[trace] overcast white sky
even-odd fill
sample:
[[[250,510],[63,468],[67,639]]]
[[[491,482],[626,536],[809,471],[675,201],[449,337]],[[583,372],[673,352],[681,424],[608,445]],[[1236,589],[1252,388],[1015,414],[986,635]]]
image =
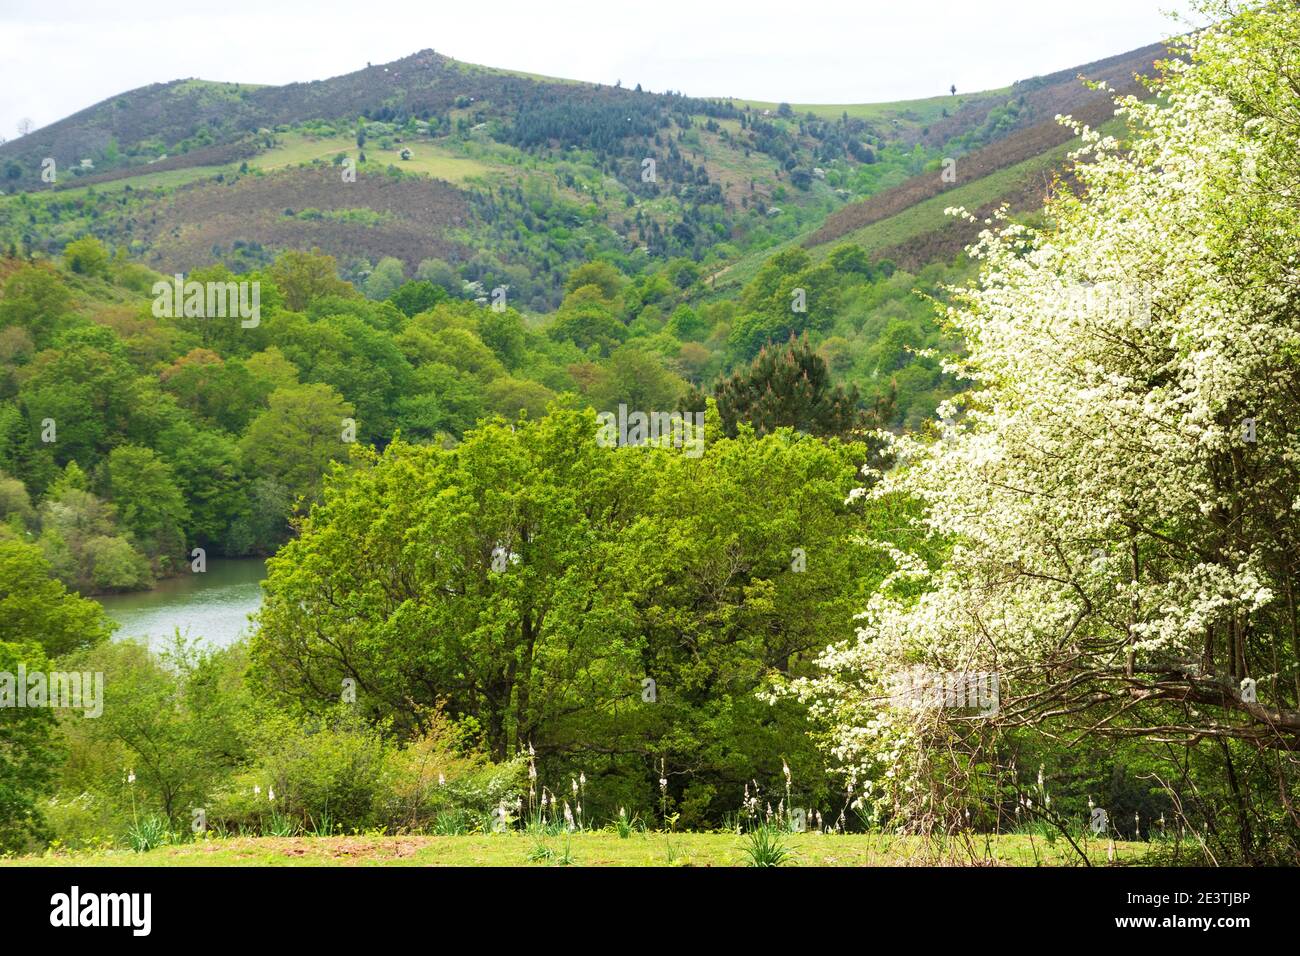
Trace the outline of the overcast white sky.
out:
[[[14,138],[19,119],[29,116],[38,128],[130,88],[185,77],[270,84],[326,78],[430,48],[462,60],[563,77],[703,95],[811,103],[865,102],[939,95],[955,82],[960,91],[990,88],[1119,53],[1182,31],[1164,11],[1188,12],[1191,0],[736,0],[620,0],[600,3],[559,0],[345,0],[126,0],[0,0],[0,136]]]

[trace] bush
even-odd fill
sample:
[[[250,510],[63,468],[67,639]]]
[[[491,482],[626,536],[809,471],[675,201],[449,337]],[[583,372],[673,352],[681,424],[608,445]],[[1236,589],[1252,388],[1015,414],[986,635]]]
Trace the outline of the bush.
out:
[[[73,272],[82,275],[107,277],[109,258],[107,251],[101,242],[93,237],[87,236],[68,244],[64,251],[64,260],[67,267]]]
[[[349,829],[361,829],[375,824],[373,811],[384,784],[386,759],[392,747],[380,730],[369,725],[342,704],[337,710],[320,722],[296,724],[283,715],[266,719],[258,728],[257,754],[253,768],[238,774],[214,795],[208,821],[218,826],[267,832],[273,817],[289,816],[309,826],[309,820],[327,816]]]
[[[480,752],[465,753],[457,742],[455,726],[437,709],[428,715],[426,731],[408,746],[394,754],[390,764],[389,787],[384,816],[391,825],[412,830],[436,828],[448,819],[490,813],[500,806],[514,809],[521,795],[526,767],[522,757],[499,764],[492,764]]]
[[[124,817],[103,798],[89,791],[75,795],[53,796],[42,805],[42,814],[53,846],[74,850],[106,848],[114,844],[114,835],[125,832],[129,819]]]
[[[520,796],[525,764],[519,761],[493,765],[485,756],[468,748],[454,724],[438,710],[424,713],[425,731],[407,746],[400,746],[346,705],[341,705],[323,720],[297,724],[284,717],[270,718],[259,729],[260,740],[252,767],[236,775],[211,798],[208,819],[216,829],[273,834],[293,829],[312,833],[323,828],[352,832],[374,828],[414,831],[436,830],[449,819],[463,820],[488,813],[503,805],[514,809]]]

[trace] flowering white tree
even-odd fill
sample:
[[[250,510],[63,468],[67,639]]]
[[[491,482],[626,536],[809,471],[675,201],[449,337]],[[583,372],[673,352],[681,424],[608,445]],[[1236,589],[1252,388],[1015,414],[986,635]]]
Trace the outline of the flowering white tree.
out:
[[[825,675],[795,688],[833,728],[833,747],[858,791],[904,815],[923,812],[934,790],[927,774],[942,741],[988,739],[1007,727],[1032,727],[1068,742],[1078,733],[1147,738],[1180,748],[1248,746],[1277,769],[1269,785],[1293,823],[1291,755],[1300,744],[1300,213],[1300,9],[1278,0],[1243,10],[1213,5],[1214,26],[1190,36],[1151,86],[1158,99],[1116,98],[1130,132],[1122,140],[1079,126],[1079,192],[1052,197],[1043,230],[992,220],[972,250],[983,262],[976,287],[958,293],[945,319],[966,341],[966,357],[952,366],[972,387],[944,408],[938,437],[903,437],[894,444],[901,462],[863,496],[919,502],[926,533],[951,548],[938,567],[895,549],[896,572],[870,601],[856,640],[824,653]],[[891,706],[891,674],[915,666],[941,672],[991,672],[999,678],[996,710]]]

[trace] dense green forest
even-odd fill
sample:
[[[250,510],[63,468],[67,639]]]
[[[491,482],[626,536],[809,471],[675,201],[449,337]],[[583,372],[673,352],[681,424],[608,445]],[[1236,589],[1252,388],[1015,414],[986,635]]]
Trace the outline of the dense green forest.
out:
[[[265,732],[271,714],[300,714],[299,734],[339,733],[338,746],[379,747],[365,759],[386,760],[394,741],[438,733],[489,756],[474,807],[485,813],[521,770],[510,758],[527,739],[550,774],[586,774],[601,790],[585,806],[593,815],[652,803],[644,765],[653,754],[695,766],[675,797],[684,823],[705,827],[731,811],[757,765],[798,767],[808,794],[830,800],[828,781],[795,703],[772,708],[754,696],[769,668],[809,657],[835,630],[847,636],[855,606],[867,593],[852,567],[866,556],[847,497],[861,468],[880,448],[867,429],[930,412],[948,388],[934,359],[912,355],[908,343],[942,341],[912,278],[845,245],[818,267],[801,250],[774,256],[737,301],[703,301],[696,268],[679,259],[636,277],[601,259],[573,269],[561,308],[541,321],[468,298],[476,291],[431,265],[426,278],[352,287],[323,253],[286,253],[259,273],[260,320],[155,317],[150,289],[165,279],[84,237],[55,262],[7,260],[0,309],[6,350],[0,507],[15,636],[53,614],[93,623],[83,636],[63,627],[27,663],[35,671],[44,654],[80,653],[78,666],[113,673],[107,696],[137,694],[136,680],[190,705],[192,679],[234,681],[221,706],[238,741],[200,734],[180,749],[170,707],[145,706],[93,724],[72,762],[57,791],[91,795],[44,809],[80,828],[85,805],[119,824],[123,797],[155,787],[169,818],[181,813],[184,793],[254,771],[258,740],[284,742],[285,727]],[[160,659],[129,643],[99,644],[111,626],[82,595],[147,587],[163,577],[195,573],[197,558],[277,553],[289,570],[333,523],[332,510],[360,500],[418,522],[417,501],[438,502],[436,526],[384,532],[391,545],[417,533],[424,553],[461,552],[456,562],[436,561],[410,599],[482,580],[445,610],[469,657],[448,659],[445,677],[389,684],[393,648],[371,667],[278,646],[278,591],[269,591],[259,638],[248,648],[178,647]],[[695,461],[673,450],[588,448],[594,410],[703,408],[710,407],[705,456]],[[33,799],[50,775],[23,783],[9,846],[48,831]],[[496,546],[527,557],[528,579],[504,588],[490,569]],[[401,485],[401,501],[355,483],[398,469],[428,476]],[[524,634],[540,645],[519,683],[500,669]],[[234,277],[219,266],[190,273],[191,281],[223,282]],[[791,311],[789,289],[814,288],[807,312]],[[357,682],[356,706],[339,709],[343,678]],[[136,786],[122,790],[114,761],[135,766]],[[738,387],[770,399],[762,414],[745,404]],[[656,685],[656,706],[639,706],[646,678]],[[372,552],[356,572],[376,586]],[[419,628],[408,635],[417,659],[425,657]],[[350,818],[326,781],[336,820]],[[854,379],[875,390],[873,404],[859,398]],[[449,525],[451,495],[468,509]],[[147,711],[163,724],[131,729]],[[782,426],[834,439],[797,438]],[[292,587],[275,572],[268,588]],[[582,755],[599,740],[604,757]],[[231,826],[251,825],[232,809]]]
[[[382,448],[398,434],[412,442],[454,443],[486,416],[541,418],[549,407],[673,409],[710,389],[725,370],[742,373],[769,342],[776,348],[795,335],[817,344],[818,393],[833,394],[835,379],[860,388],[894,423],[925,419],[950,388],[933,359],[910,350],[942,341],[923,300],[913,292],[915,278],[871,264],[847,245],[816,267],[801,250],[774,256],[736,301],[692,302],[691,264],[675,261],[650,274],[630,278],[603,259],[573,269],[561,308],[540,324],[514,310],[475,303],[428,279],[366,284],[370,299],[338,277],[329,256],[288,252],[252,280],[260,285],[261,319],[253,329],[232,318],[155,319],[147,292],[160,278],[87,238],[70,244],[60,263],[7,261],[0,310],[6,357],[0,412],[0,467],[5,477],[5,519],[37,539],[63,583],[88,593],[146,587],[157,577],[184,571],[192,548],[227,556],[272,553],[289,538],[288,513],[316,499],[329,462],[347,459],[343,420],[354,421],[356,441]],[[192,272],[190,281],[224,282],[234,278],[220,266]],[[812,289],[805,313],[789,309],[791,288]],[[855,423],[851,416],[836,426],[846,433]]]

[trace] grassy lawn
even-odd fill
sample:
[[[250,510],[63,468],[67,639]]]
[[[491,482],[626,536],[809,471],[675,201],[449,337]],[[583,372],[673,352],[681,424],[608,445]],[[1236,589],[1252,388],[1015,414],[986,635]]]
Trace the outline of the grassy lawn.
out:
[[[345,866],[368,865],[434,866],[745,866],[747,838],[728,833],[637,833],[625,839],[611,832],[585,832],[538,838],[523,832],[495,834],[429,836],[241,837],[203,840],[136,853],[128,849],[57,853],[0,860],[2,866]],[[791,854],[788,866],[1010,865],[1082,865],[1078,856],[1062,838],[1050,844],[1040,837],[1013,835],[985,838],[940,842],[875,834],[832,835],[806,833],[787,836],[784,842]],[[1149,848],[1145,843],[1115,843],[1114,864],[1139,864]],[[1095,841],[1080,844],[1095,865],[1107,865],[1107,844]]]

